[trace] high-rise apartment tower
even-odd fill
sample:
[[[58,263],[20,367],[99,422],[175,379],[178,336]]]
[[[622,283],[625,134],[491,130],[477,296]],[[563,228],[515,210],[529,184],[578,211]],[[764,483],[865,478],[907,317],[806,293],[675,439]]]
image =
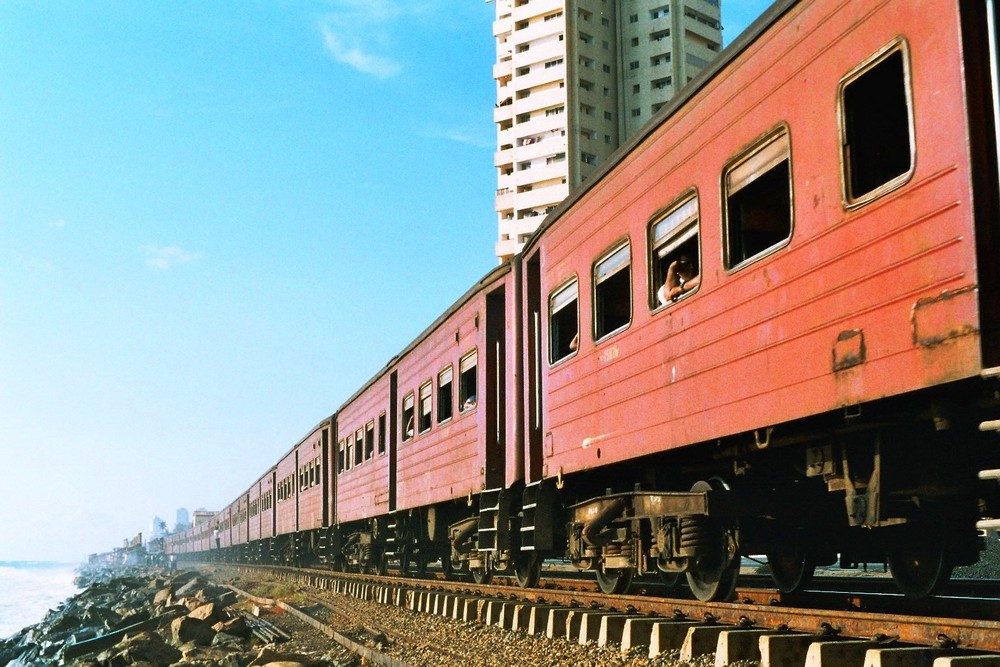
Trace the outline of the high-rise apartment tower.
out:
[[[679,90],[709,63],[721,49],[720,0],[487,0],[495,3],[497,17],[492,27],[498,49],[494,73],[497,86],[497,102],[494,112],[498,141],[494,161],[499,173],[495,204],[498,217],[497,256],[503,259],[517,253],[548,212],[556,206]]]

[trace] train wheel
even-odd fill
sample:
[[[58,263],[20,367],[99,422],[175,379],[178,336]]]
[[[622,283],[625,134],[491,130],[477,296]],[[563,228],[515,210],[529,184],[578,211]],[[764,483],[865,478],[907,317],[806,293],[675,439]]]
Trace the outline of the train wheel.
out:
[[[681,521],[681,548],[694,548],[699,555],[692,567],[686,574],[688,584],[695,597],[704,602],[729,600],[734,593],[740,565],[735,530],[717,519],[703,515],[684,517]],[[692,486],[692,492],[721,491],[727,488],[721,480],[713,478],[709,481],[699,481]]]
[[[606,571],[595,570],[596,579],[599,587],[602,592],[609,595],[614,594],[622,594],[626,592],[631,585],[633,577],[633,570],[630,568],[622,568],[620,569],[610,569]]]
[[[660,571],[659,574],[661,581],[668,591],[675,591],[680,587],[681,577],[681,573]]]
[[[887,560],[892,578],[905,597],[912,599],[920,599],[934,595],[950,578],[953,566],[946,549],[941,545],[915,545],[911,543],[904,547],[887,553]]]
[[[777,553],[767,553],[767,559],[773,580],[779,591],[785,594],[790,594],[802,591],[811,583],[815,570],[815,562],[807,549],[799,545],[793,552]]]
[[[540,578],[541,564],[541,560],[536,553],[533,552],[516,557],[514,561],[514,572],[516,581],[519,587],[524,588],[531,588],[536,587]]]
[[[482,585],[488,585],[492,579],[492,570],[485,568],[475,568],[471,569],[472,580],[477,584]]]

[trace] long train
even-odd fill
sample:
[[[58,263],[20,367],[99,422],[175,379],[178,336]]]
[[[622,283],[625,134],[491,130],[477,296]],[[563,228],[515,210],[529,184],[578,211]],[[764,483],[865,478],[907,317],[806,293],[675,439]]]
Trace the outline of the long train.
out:
[[[740,555],[766,554],[777,586],[787,592],[805,587],[817,565],[886,562],[900,590],[912,598],[934,594],[956,566],[976,562],[988,533],[1000,524],[1000,311],[997,18],[993,0],[804,0],[778,2],[545,221],[518,256],[490,272],[211,522],[167,538],[167,550],[184,558],[263,562],[323,562],[342,568],[419,571],[438,559],[446,572],[485,581],[495,572],[510,572],[525,587],[537,582],[544,558],[561,558],[594,573],[602,590],[625,591],[635,574],[660,573],[670,583],[682,576],[702,600],[729,598],[735,586]],[[544,116],[514,127],[519,136],[544,129]]]

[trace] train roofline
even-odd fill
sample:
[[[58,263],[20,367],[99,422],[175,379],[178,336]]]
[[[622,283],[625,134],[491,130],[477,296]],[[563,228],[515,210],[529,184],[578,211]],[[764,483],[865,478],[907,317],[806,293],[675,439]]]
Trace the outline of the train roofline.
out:
[[[538,242],[543,233],[568,211],[640,144],[676,112],[690,102],[704,86],[724,70],[791,8],[802,0],[777,0],[752,23],[703,70],[688,83],[624,143],[619,146],[581,185],[574,190],[551,212],[547,215],[522,248],[521,254],[526,255]]]

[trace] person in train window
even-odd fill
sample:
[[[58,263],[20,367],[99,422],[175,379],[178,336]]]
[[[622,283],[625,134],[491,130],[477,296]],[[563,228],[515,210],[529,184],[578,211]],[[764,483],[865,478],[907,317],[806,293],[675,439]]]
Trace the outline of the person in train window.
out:
[[[462,410],[464,411],[475,407],[477,399],[476,395],[469,395],[463,404]]]
[[[407,439],[412,438],[414,434],[414,420],[411,415],[407,421],[404,431],[404,437]]]
[[[665,304],[669,301],[676,301],[686,293],[694,290],[700,285],[700,276],[690,258],[686,255],[682,255],[669,265],[664,285],[657,291],[657,297],[661,304]]]

